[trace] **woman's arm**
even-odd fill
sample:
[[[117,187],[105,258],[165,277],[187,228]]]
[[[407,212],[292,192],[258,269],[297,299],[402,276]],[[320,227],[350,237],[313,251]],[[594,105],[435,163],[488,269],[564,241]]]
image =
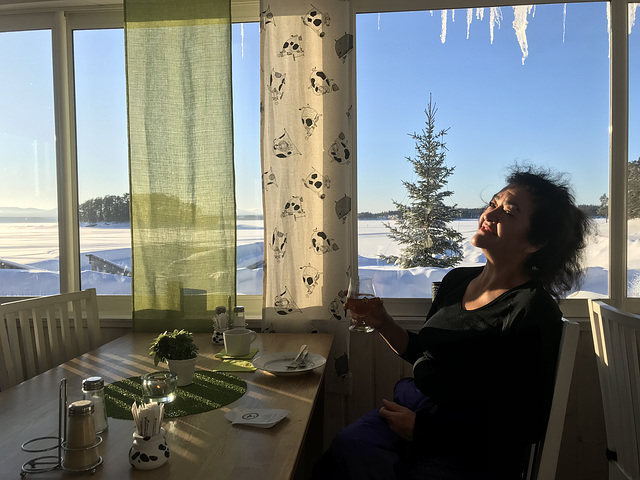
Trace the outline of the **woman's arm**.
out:
[[[401,354],[406,351],[409,341],[409,336],[407,331],[402,327],[389,315],[384,306],[382,299],[376,297],[373,301],[377,302],[374,310],[363,318],[364,322],[378,331],[387,343],[397,354]],[[345,304],[345,308],[349,309],[349,298]]]

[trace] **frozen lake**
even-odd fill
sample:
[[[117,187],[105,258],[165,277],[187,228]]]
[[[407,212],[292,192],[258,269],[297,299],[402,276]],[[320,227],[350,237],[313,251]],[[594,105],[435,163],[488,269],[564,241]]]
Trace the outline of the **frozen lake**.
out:
[[[2,223],[0,230],[0,260],[26,267],[25,269],[0,269],[0,296],[46,295],[59,292],[57,223]],[[359,273],[373,276],[379,295],[385,297],[430,297],[430,283],[443,277],[447,270],[427,267],[403,269],[381,262],[377,255],[399,253],[399,246],[387,237],[387,230],[381,220],[360,220],[358,224],[359,258]],[[86,254],[91,253],[124,269],[131,270],[130,232],[127,225],[98,225],[81,228],[81,264],[83,288],[96,287],[100,294],[130,294],[130,277],[92,271]],[[262,294],[262,267],[254,268],[263,258],[263,239],[262,220],[238,220],[238,294]],[[588,266],[587,277],[581,291],[571,295],[582,297],[606,296],[608,272],[608,225],[604,220],[598,219],[598,236],[591,240],[588,247]],[[640,219],[629,221],[628,266],[629,292],[631,296],[640,296]],[[464,237],[463,248],[464,258],[461,267],[484,263],[482,252],[471,245],[469,240],[476,231],[477,220],[459,220],[452,224]]]

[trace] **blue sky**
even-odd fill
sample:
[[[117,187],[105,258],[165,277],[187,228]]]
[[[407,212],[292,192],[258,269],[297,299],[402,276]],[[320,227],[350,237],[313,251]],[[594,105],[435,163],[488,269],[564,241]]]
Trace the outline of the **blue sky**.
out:
[[[448,186],[456,193],[451,202],[466,207],[479,206],[502,186],[505,167],[516,161],[528,161],[570,173],[580,203],[595,203],[608,189],[609,62],[605,4],[568,4],[564,23],[563,5],[539,5],[527,28],[529,56],[522,65],[522,54],[512,27],[513,9],[502,7],[503,19],[490,44],[489,9],[481,22],[474,15],[467,40],[466,10],[457,10],[454,23],[449,15],[445,44],[441,43],[441,13],[359,15],[357,23],[359,210],[378,211],[392,209],[391,199],[403,201],[406,195],[401,180],[414,180],[413,171],[405,157],[414,155],[414,144],[408,134],[423,128],[429,93],[438,107],[437,128],[449,128],[447,164],[456,168]],[[12,65],[0,75],[0,87],[5,94],[0,102],[0,170],[5,178],[25,178],[24,182],[9,182],[0,193],[0,206],[28,206],[51,209],[55,204],[55,185],[50,50],[48,33],[30,32],[23,34],[0,34],[0,65]],[[122,31],[80,33],[77,55],[80,199],[128,192],[124,74]],[[238,181],[243,190],[237,201],[240,213],[261,209],[259,150],[259,35],[257,23],[233,26],[235,149]],[[630,36],[630,159],[640,158],[640,68],[640,27],[636,26]],[[9,70],[17,74],[13,84],[3,74]],[[38,183],[37,192],[24,186]]]

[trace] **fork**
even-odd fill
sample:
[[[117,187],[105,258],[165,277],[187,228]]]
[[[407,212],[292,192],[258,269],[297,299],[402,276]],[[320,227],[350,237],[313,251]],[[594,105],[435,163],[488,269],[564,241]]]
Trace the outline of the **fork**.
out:
[[[290,362],[287,366],[288,369],[293,369],[300,368],[306,366],[305,359],[308,353],[307,346],[302,344],[298,353],[291,363]]]

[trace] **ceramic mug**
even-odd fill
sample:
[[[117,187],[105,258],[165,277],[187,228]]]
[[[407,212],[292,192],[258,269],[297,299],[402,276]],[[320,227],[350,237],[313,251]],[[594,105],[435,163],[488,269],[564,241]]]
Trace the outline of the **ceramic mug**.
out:
[[[250,347],[257,337],[257,333],[251,330],[243,328],[235,328],[230,330],[224,331],[223,335],[225,348],[227,355],[238,357],[248,355],[250,351]]]

